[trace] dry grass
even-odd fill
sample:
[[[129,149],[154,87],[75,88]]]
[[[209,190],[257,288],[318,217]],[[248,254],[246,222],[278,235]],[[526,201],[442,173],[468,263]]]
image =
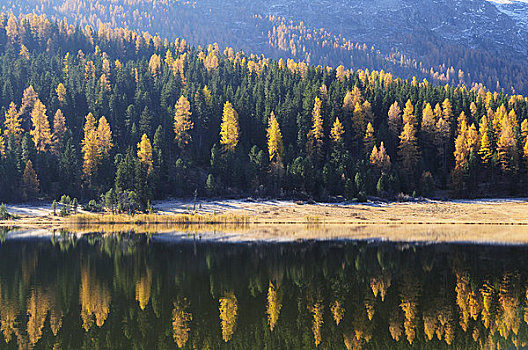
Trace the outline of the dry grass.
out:
[[[202,224],[245,224],[249,223],[249,217],[246,215],[231,213],[224,213],[226,214],[214,215],[208,214],[204,215],[198,214],[183,214],[167,215],[145,214],[135,215],[117,214],[79,214],[66,217],[63,222],[67,225],[98,224],[121,224],[144,225],[179,225]]]

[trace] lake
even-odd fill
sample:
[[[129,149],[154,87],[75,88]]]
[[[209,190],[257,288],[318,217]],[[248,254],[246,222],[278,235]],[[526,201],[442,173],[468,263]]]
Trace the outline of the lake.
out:
[[[460,244],[417,244],[356,241],[308,241],[273,243],[239,243],[200,239],[193,235],[178,238],[165,234],[88,234],[76,237],[65,233],[30,237],[4,232],[0,235],[0,348],[73,349],[313,349],[474,348],[508,348],[525,346],[528,341],[528,247]]]

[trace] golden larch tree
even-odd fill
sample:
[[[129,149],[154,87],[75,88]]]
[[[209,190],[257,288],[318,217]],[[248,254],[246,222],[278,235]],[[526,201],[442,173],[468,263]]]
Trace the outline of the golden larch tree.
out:
[[[469,155],[469,151],[467,139],[467,131],[468,131],[466,122],[463,120],[460,126],[460,130],[455,141],[455,149],[454,153],[455,159],[455,169],[460,170],[464,169],[467,164]]]
[[[140,142],[138,143],[137,148],[138,148],[137,155],[140,162],[142,164],[147,167],[149,173],[153,170],[152,149],[151,142],[146,134],[143,134]]]
[[[5,156],[5,145],[4,136],[3,138],[1,131],[1,127],[0,129],[0,157]]]
[[[402,169],[408,174],[412,174],[419,160],[420,156],[416,134],[416,131],[412,123],[406,123],[400,136],[400,143],[398,147],[398,156],[400,157]]]
[[[59,83],[56,89],[57,99],[58,97],[59,102],[64,103],[66,98],[66,89],[63,83]]]
[[[186,97],[182,95],[179,99],[175,107],[174,124],[175,139],[180,149],[184,149],[186,145],[187,145],[191,142],[192,138],[190,133],[194,126],[193,122],[191,120],[191,116],[190,103]]]
[[[12,101],[9,106],[8,110],[5,115],[4,128],[3,134],[7,140],[12,134],[14,136],[16,141],[20,142],[23,129],[21,123],[20,114],[18,113],[16,105]]]
[[[323,118],[321,114],[321,107],[322,101],[316,96],[314,106],[312,112],[312,127],[307,136],[308,140],[307,147],[309,155],[313,157],[314,156],[320,157],[322,154],[323,141],[324,135],[323,122]]]
[[[369,155],[376,144],[376,139],[374,133],[374,129],[371,123],[369,122],[366,127],[365,134],[363,140],[364,145],[366,154]]]
[[[23,197],[27,199],[33,197],[39,193],[39,181],[36,173],[33,167],[31,160],[26,161],[25,169],[23,175]]]
[[[53,150],[57,153],[59,149],[58,147],[64,140],[65,135],[67,130],[66,125],[65,116],[59,108],[54,116],[53,123],[53,133],[52,138]]]
[[[528,119],[524,119],[521,124],[521,133],[522,139],[524,142],[528,136]]]
[[[109,124],[106,118],[103,116],[99,119],[96,133],[98,146],[102,155],[108,155],[110,150],[113,146],[112,139],[112,132]]]
[[[514,133],[513,128],[508,118],[504,118],[502,121],[501,130],[500,136],[497,142],[497,151],[502,170],[506,172],[512,170],[516,167],[517,163],[516,158],[517,151],[516,146],[516,142]]]
[[[416,127],[416,118],[414,114],[414,107],[411,101],[407,100],[406,104],[403,111],[402,121],[404,125],[408,123],[412,124]]]
[[[480,143],[478,153],[480,157],[483,164],[488,164],[490,160],[491,160],[493,156],[493,152],[492,145],[489,135],[489,125],[487,116],[483,116],[481,120],[479,125],[480,133]]]
[[[344,133],[344,128],[338,117],[337,117],[334,123],[330,133],[330,136],[333,142],[337,143],[341,140]]]
[[[23,95],[22,101],[20,109],[20,114],[23,115],[30,112],[34,109],[34,105],[38,98],[38,95],[34,89],[32,85],[29,86],[29,87],[24,90]]]
[[[424,137],[424,141],[428,144],[434,144],[434,138],[436,122],[434,113],[430,104],[427,103],[422,113],[421,131]]]
[[[83,163],[83,173],[85,177],[91,177],[95,175],[97,168],[99,162],[101,157],[101,150],[99,146],[99,141],[97,136],[96,123],[95,118],[91,112],[86,117],[84,128],[84,137],[82,141],[82,150],[84,162]]]
[[[446,98],[442,104],[442,115],[443,119],[447,122],[450,128],[451,128],[454,122],[454,116],[452,106],[450,100]]]
[[[472,151],[475,155],[478,153],[479,147],[479,134],[475,124],[471,124],[468,129],[467,134],[467,143],[469,150],[470,154]]]
[[[239,129],[238,114],[229,101],[227,101],[224,106],[220,134],[220,142],[224,150],[230,152],[234,152],[239,140]]]
[[[402,130],[402,112],[398,102],[394,102],[390,107],[388,113],[388,125],[390,133],[393,139],[394,140],[398,140],[397,139],[400,134]]]
[[[381,142],[379,149],[375,145],[369,159],[372,166],[380,173],[385,173],[385,174],[389,173],[391,166],[390,156],[388,155],[383,142]]]
[[[48,150],[52,143],[52,138],[49,121],[46,112],[46,108],[40,100],[36,100],[33,110],[31,114],[32,128],[30,132],[31,135],[36,148],[38,152],[44,152]]]
[[[284,150],[282,136],[279,124],[273,111],[272,110],[269,120],[269,125],[267,129],[267,138],[269,158],[270,162],[274,162],[281,163],[283,155]]]

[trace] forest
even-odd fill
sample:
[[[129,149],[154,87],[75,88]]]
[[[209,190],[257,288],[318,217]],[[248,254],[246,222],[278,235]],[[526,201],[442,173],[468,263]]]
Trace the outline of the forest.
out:
[[[228,49],[222,50],[215,44],[204,47],[188,46],[184,38],[169,41],[158,36],[105,26],[83,28],[33,14],[20,16],[0,15],[0,201],[32,200],[37,198],[58,199],[64,194],[85,201],[99,199],[108,207],[130,205],[145,210],[150,200],[172,196],[245,196],[328,200],[349,199],[364,200],[369,196],[392,198],[411,196],[465,197],[524,194],[528,168],[528,99],[522,96],[492,92],[482,87],[440,85],[415,78],[404,81],[388,72],[312,65],[292,60],[273,60]]]
[[[379,48],[374,43],[356,40],[351,33],[344,33],[327,27],[328,22],[319,23],[323,18],[310,19],[293,16],[294,12],[285,12],[286,17],[273,16],[259,11],[263,6],[258,2],[241,5],[235,1],[218,3],[213,1],[154,0],[136,1],[97,0],[93,1],[79,0],[1,0],[6,12],[44,14],[60,20],[66,18],[69,22],[83,27],[89,25],[96,28],[103,24],[112,28],[122,27],[141,33],[145,31],[156,33],[170,41],[180,37],[195,45],[206,45],[216,42],[222,50],[226,47],[233,47],[235,51],[242,50],[275,59],[289,58],[317,65],[344,66],[355,69],[385,70],[402,78],[426,78],[433,83],[465,84],[471,88],[475,83],[500,92],[527,94],[528,69],[525,63],[525,57],[506,50],[500,56],[493,52],[443,40],[429,31],[423,30],[417,22],[413,31],[403,31],[399,39],[404,45]]]

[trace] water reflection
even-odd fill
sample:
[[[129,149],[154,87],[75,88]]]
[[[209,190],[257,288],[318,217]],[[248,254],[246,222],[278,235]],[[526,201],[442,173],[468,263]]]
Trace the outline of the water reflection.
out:
[[[64,234],[50,239],[24,240],[6,239],[0,246],[0,348],[39,348],[52,349],[103,348],[185,348],[296,349],[317,348],[321,349],[418,348],[508,348],[526,346],[528,339],[528,248],[460,245],[412,245],[348,242],[264,244],[258,245],[171,241],[159,237],[134,234],[110,235],[92,234],[79,239]]]

